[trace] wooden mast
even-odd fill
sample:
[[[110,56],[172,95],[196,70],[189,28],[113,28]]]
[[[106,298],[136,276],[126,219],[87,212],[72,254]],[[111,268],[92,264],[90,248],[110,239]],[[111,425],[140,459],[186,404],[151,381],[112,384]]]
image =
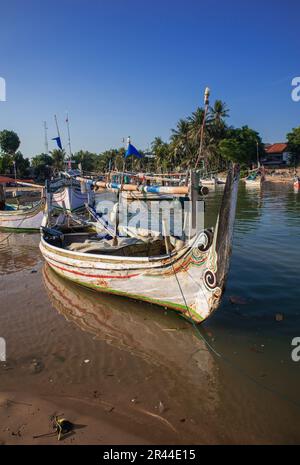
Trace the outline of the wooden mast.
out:
[[[210,89],[207,87],[205,88],[204,97],[204,104],[205,106],[203,119],[200,132],[200,144],[199,151],[195,166],[195,171],[197,168],[200,160],[202,156],[203,145],[204,133],[205,128],[206,120],[209,104]],[[204,165],[207,172],[207,159],[205,154],[204,156]]]

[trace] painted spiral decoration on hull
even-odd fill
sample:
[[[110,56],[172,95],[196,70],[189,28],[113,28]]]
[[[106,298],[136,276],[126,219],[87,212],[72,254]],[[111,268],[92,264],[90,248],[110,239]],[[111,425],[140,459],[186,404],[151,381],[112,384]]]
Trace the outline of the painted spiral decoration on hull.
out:
[[[217,287],[217,280],[216,276],[214,272],[210,270],[206,270],[204,274],[204,282],[206,286],[209,290],[213,290],[214,289]]]

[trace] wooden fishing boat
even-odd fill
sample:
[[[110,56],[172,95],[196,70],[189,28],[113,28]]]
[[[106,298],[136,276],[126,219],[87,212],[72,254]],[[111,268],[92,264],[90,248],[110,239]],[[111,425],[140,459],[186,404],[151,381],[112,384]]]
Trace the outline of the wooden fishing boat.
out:
[[[43,198],[32,206],[26,206],[6,205],[5,210],[0,210],[0,229],[3,230],[33,231],[39,230],[42,222],[45,203],[45,199]]]
[[[37,186],[27,183],[21,182],[17,184],[21,186],[30,186],[41,191],[43,196],[41,200],[30,205],[21,205],[7,204],[5,201],[5,195],[3,191],[2,209],[0,209],[0,229],[4,230],[31,231],[39,230],[44,216],[45,200],[47,193],[51,196],[51,213],[70,212],[75,212],[84,209],[86,203],[90,201],[91,192],[87,189],[82,193],[80,184],[75,180],[63,178],[53,182],[49,183],[45,191],[43,186]],[[23,199],[23,194],[19,196]]]
[[[64,234],[44,228],[40,244],[40,249],[45,259],[52,269],[64,277],[84,286],[103,292],[125,296],[138,300],[150,302],[179,311],[186,318],[199,322],[207,318],[219,305],[224,288],[228,271],[239,178],[239,169],[237,165],[229,170],[220,211],[214,232],[210,229],[201,231],[184,243],[176,238],[172,238],[173,247],[168,250],[167,240],[158,240],[148,243],[139,239],[129,238],[121,239],[117,245],[112,241],[99,240],[95,237],[83,232],[81,234],[71,233]]]

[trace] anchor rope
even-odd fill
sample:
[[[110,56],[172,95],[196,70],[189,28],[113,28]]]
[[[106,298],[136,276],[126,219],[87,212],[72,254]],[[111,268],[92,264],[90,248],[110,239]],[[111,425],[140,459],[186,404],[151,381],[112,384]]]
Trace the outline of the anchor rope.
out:
[[[175,269],[173,263],[171,263],[172,269],[178,285],[181,294],[185,305],[190,317],[190,319],[195,330],[200,339],[204,342],[215,355],[223,360],[234,369],[236,370],[243,376],[258,386],[266,391],[270,392],[275,395],[279,398],[299,408],[300,408],[300,403],[291,398],[285,394],[275,389],[264,384],[259,381],[253,376],[248,373],[240,366],[234,362],[228,357],[221,353],[217,351],[203,335],[193,319],[188,305],[181,285]]]

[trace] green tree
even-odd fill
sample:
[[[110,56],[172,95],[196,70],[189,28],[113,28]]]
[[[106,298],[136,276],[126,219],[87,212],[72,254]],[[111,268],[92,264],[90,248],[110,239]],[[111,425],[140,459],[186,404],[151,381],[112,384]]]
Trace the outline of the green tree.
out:
[[[116,149],[116,148],[105,151],[97,156],[96,167],[96,171],[103,173],[109,170],[113,170],[122,171],[124,163],[124,158],[125,150],[123,146],[122,148]]]
[[[195,153],[194,152],[194,157],[196,157],[196,152],[198,149],[200,145],[200,141],[201,129],[203,123],[204,115],[205,112],[203,108],[198,107],[192,114],[188,119],[190,127],[190,137],[192,144],[193,144]]]
[[[20,145],[20,140],[17,134],[13,131],[7,130],[5,129],[0,132],[0,145],[2,153],[12,155],[16,154],[15,153],[18,149]]]
[[[49,155],[44,153],[40,153],[42,154],[37,155],[31,159],[31,166],[33,167],[34,171],[34,175],[38,180],[43,181],[51,176],[51,169],[53,161],[52,157]]]
[[[11,175],[13,172],[13,160],[11,155],[7,154],[2,154],[0,157],[0,172],[3,174],[7,174]]]
[[[226,138],[220,141],[219,145],[219,149],[222,156],[227,160],[238,162],[245,165],[248,165],[253,162],[257,162],[257,144],[258,142],[259,154],[260,156],[264,151],[262,142],[260,137],[258,133],[252,129],[247,126],[243,126],[242,128],[231,128],[227,130]]]
[[[50,153],[52,160],[52,166],[55,172],[56,172],[60,171],[64,169],[65,151],[64,149],[53,149]]]
[[[27,177],[29,173],[30,166],[30,162],[28,158],[24,158],[23,154],[19,151],[17,152],[16,152],[14,156],[14,160],[16,168],[16,173],[18,177]]]
[[[194,158],[194,149],[191,136],[191,126],[190,122],[184,119],[180,119],[177,124],[176,129],[172,129],[171,142],[170,147],[170,151],[173,156],[171,160],[172,160],[175,165],[179,165],[186,168],[191,164]]]
[[[98,158],[97,154],[86,151],[81,150],[74,154],[73,159],[79,164],[80,162],[83,171],[86,171],[90,172],[95,171],[95,170],[97,166],[97,158]]]
[[[162,171],[166,170],[168,166],[169,156],[169,148],[168,144],[161,139],[161,137],[156,137],[151,144],[151,150],[154,155],[155,155],[156,166],[158,171]]]
[[[288,151],[289,151],[291,155],[290,162],[297,166],[300,161],[300,127],[295,127],[297,128],[293,128],[291,132],[287,134],[288,147]]]
[[[223,128],[226,126],[225,121],[225,117],[226,119],[229,115],[229,111],[226,104],[222,101],[220,100],[216,100],[213,105],[209,110],[209,121],[214,123],[213,124],[217,127],[219,127]]]

